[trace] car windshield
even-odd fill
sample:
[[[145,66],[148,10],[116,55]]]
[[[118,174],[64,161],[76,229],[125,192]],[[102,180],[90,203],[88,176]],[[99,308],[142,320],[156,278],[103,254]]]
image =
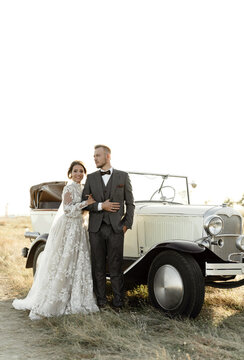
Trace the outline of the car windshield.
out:
[[[187,177],[183,176],[178,176],[158,174],[138,173],[129,172],[130,179],[132,184],[134,197],[135,201],[160,201],[177,203],[184,204],[189,204],[188,189],[188,184]]]

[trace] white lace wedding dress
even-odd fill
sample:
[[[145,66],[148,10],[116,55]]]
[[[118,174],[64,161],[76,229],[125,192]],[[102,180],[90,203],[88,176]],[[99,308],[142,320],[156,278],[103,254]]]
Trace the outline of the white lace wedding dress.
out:
[[[30,310],[29,317],[33,320],[45,317],[57,316],[65,314],[86,313],[99,311],[96,302],[93,291],[93,284],[91,272],[91,264],[87,230],[84,228],[84,220],[82,214],[82,208],[86,207],[86,202],[81,202],[81,197],[83,188],[80,184],[73,182],[64,187],[63,194],[63,201],[49,233],[49,236],[31,288],[26,298],[22,299],[15,299],[13,302],[13,308],[20,310]]]

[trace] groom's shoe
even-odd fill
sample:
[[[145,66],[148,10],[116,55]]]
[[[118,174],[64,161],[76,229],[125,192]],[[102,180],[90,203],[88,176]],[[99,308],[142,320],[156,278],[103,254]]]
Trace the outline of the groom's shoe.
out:
[[[99,303],[98,301],[98,306],[100,309],[104,309],[108,308],[108,303],[106,302]]]
[[[119,297],[114,297],[113,300],[112,305],[114,309],[118,309],[120,310],[122,309],[124,305],[123,300]]]
[[[123,305],[117,306],[112,305],[112,308],[115,312],[120,313],[122,311],[123,307]]]
[[[110,304],[105,304],[101,306],[100,305],[99,309],[101,312],[105,312],[103,311],[107,312],[106,311],[111,309],[109,305]]]

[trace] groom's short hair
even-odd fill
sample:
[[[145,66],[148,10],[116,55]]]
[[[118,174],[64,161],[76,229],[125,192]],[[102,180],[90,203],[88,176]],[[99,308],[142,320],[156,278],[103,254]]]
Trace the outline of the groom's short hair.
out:
[[[106,152],[110,154],[111,154],[111,150],[108,146],[100,144],[99,145],[95,145],[94,149],[96,149],[102,147],[104,150]]]

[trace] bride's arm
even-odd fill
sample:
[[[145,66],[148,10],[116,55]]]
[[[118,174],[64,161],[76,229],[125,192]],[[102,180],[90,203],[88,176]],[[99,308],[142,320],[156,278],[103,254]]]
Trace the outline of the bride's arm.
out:
[[[80,203],[73,204],[73,195],[71,190],[67,188],[65,190],[64,188],[63,202],[63,206],[64,212],[67,217],[77,217],[81,215],[81,210],[87,206],[88,205],[88,201],[87,200],[83,201]]]
[[[88,200],[91,193],[92,193],[90,183],[90,177],[88,174],[87,178],[86,183],[85,183],[82,195],[82,200],[85,200],[88,196]],[[90,212],[101,212],[98,209],[98,204],[100,203],[94,200],[92,201],[94,202],[89,202],[87,207],[86,210]]]

